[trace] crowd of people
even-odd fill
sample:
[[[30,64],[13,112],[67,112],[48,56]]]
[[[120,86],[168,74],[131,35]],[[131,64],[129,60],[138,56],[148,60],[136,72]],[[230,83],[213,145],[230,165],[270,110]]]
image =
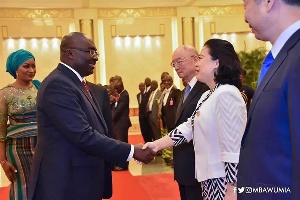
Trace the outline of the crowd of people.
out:
[[[263,63],[256,92],[243,85],[243,79],[246,74],[231,43],[221,39],[207,39],[199,54],[194,47],[187,45],[179,46],[173,53],[170,63],[186,87],[181,91],[174,86],[172,76],[164,71],[161,76],[161,83],[147,78],[140,84],[137,99],[139,106],[139,120],[141,131],[145,144],[128,145],[128,130],[131,125],[129,114],[129,95],[120,76],[112,77],[107,88],[86,81],[85,77],[93,73],[99,55],[93,40],[83,33],[73,32],[63,37],[60,46],[60,63],[42,82],[33,79],[36,72],[35,57],[31,52],[21,49],[9,54],[6,64],[6,70],[16,80],[0,90],[0,163],[11,184],[9,198],[13,200],[80,200],[84,199],[95,200],[112,197],[112,179],[111,170],[128,170],[128,162],[133,158],[141,163],[149,163],[158,155],[162,154],[164,160],[174,166],[174,177],[178,184],[181,200],[253,200],[267,199],[280,200],[287,199],[296,200],[300,198],[300,138],[299,129],[300,111],[297,101],[300,94],[297,89],[299,84],[300,60],[298,53],[300,46],[300,0],[244,0],[245,17],[257,39],[271,42],[273,46]],[[172,147],[167,151],[163,150]]]

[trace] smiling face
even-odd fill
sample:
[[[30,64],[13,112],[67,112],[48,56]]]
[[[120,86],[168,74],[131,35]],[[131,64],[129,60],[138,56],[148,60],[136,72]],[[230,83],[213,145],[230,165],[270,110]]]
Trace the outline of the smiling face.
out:
[[[22,81],[27,82],[32,81],[36,73],[36,69],[35,62],[33,59],[29,59],[22,64],[20,66],[16,72],[17,76],[17,79]]]
[[[197,73],[196,77],[198,81],[205,83],[210,87],[210,85],[214,85],[214,71],[215,73],[219,65],[218,59],[214,61],[209,53],[209,48],[206,46],[204,46],[201,51],[200,53],[199,60],[196,64],[197,66]]]
[[[62,40],[61,47],[61,61],[65,63],[71,67],[75,70],[83,77],[93,74],[96,63],[98,59],[97,49],[92,39],[81,33],[75,32],[76,33],[71,33],[63,38]]]

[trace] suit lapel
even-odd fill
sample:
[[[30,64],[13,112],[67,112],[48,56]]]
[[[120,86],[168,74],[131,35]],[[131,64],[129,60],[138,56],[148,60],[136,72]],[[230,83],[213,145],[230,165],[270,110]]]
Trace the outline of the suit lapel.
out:
[[[184,102],[182,102],[183,100],[183,91],[181,94],[181,98],[180,105],[179,105],[177,110],[175,123],[177,123],[177,122],[179,119],[184,109],[187,105],[197,94],[201,88],[201,84],[200,82],[196,82],[196,83],[192,89]]]
[[[67,67],[63,66],[60,64],[58,67],[58,69],[64,72],[69,77],[70,77],[77,86],[82,92],[91,104],[94,110],[98,116],[103,125],[104,125],[106,134],[108,133],[107,125],[106,124],[102,113],[100,109],[96,106],[94,100],[92,99],[93,97],[95,100],[94,94],[93,96],[92,91],[90,91],[92,96],[92,98],[91,99],[91,97],[86,90],[83,85],[75,74],[70,70]]]
[[[288,40],[280,51],[279,53],[270,67],[264,78],[257,89],[255,93],[251,104],[249,110],[248,117],[250,117],[255,107],[261,93],[268,84],[270,80],[274,75],[277,70],[281,67],[281,63],[284,61],[288,54],[289,49],[291,49],[300,39],[300,29],[294,33]]]

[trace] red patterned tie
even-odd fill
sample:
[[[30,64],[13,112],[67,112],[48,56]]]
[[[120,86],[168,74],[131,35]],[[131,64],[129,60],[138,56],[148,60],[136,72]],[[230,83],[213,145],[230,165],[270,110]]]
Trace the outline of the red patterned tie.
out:
[[[90,89],[89,88],[85,81],[83,79],[82,83],[84,87],[90,96],[91,97]]]

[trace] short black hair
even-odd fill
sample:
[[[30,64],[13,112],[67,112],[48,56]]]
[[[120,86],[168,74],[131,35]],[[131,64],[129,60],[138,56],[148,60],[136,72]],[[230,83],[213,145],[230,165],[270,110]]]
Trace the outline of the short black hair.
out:
[[[236,52],[235,51],[233,45],[229,42],[225,40],[219,39],[211,39],[207,41],[206,41],[204,45],[205,46],[209,49],[209,53],[213,60],[218,60],[219,62],[219,66],[215,74],[215,82],[217,83],[224,84],[228,84],[236,86],[239,90],[242,86],[242,83],[240,77],[242,70],[241,63]]]

